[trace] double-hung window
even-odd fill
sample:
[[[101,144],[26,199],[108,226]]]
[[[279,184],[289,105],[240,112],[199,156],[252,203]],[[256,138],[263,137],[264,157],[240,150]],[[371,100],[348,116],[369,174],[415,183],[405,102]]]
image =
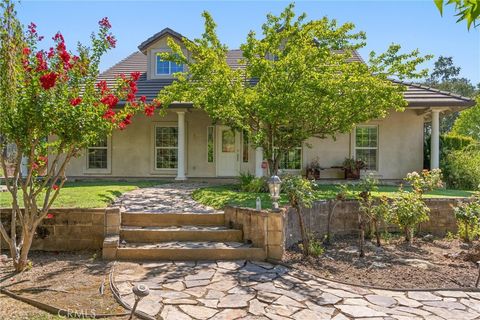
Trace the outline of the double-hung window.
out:
[[[374,125],[365,125],[363,126],[357,126],[355,129],[355,159],[364,161],[366,164],[366,170],[377,171],[378,169],[378,126]]]
[[[105,138],[99,141],[91,146],[87,148],[87,169],[97,170],[100,169],[104,169],[104,170],[108,169],[108,140],[105,136]]]
[[[176,169],[178,161],[178,128],[173,126],[156,126],[155,129],[155,169]]]
[[[183,64],[179,64],[175,62],[163,60],[160,56],[157,55],[156,58],[156,70],[155,68],[156,75],[171,75],[178,72],[183,72],[184,68]]]
[[[301,170],[302,168],[302,149],[301,147],[297,147],[284,154],[280,155],[279,164],[279,169],[284,170]],[[275,154],[278,152],[278,148],[274,148]]]

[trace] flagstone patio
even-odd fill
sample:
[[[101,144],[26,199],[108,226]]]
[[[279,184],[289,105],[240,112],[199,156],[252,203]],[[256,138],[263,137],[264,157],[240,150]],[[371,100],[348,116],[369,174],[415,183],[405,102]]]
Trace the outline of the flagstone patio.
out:
[[[197,189],[208,186],[208,183],[194,182],[187,182],[183,183],[169,183],[147,188],[142,188],[127,192],[118,197],[111,205],[113,207],[120,207],[122,211],[127,212],[164,213],[214,213],[219,211],[210,207],[202,205],[192,199],[192,192]]]
[[[264,262],[237,261],[225,262],[203,262],[117,263],[113,272],[115,289],[125,304],[132,307],[134,300],[132,287],[139,282],[150,287],[150,295],[139,302],[139,310],[149,317],[170,320],[197,319],[269,319],[274,320],[293,319],[297,320],[326,319],[342,320],[349,319],[474,319],[480,318],[480,291],[473,292],[463,291],[395,291],[370,289],[348,285],[317,278],[307,273]]]

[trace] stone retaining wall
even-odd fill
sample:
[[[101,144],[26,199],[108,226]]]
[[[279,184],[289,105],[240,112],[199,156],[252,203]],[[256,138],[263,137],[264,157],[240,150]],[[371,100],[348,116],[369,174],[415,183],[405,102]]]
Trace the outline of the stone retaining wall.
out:
[[[421,224],[417,230],[421,233],[429,233],[438,236],[444,236],[448,231],[453,232],[457,231],[456,221],[452,206],[456,204],[457,199],[426,199],[425,201],[431,211],[429,221]],[[359,205],[357,201],[345,201],[338,204],[334,212],[331,222],[331,231],[332,235],[339,235],[356,234],[358,229],[357,216]],[[333,204],[333,201],[318,201],[310,208],[303,209],[303,213],[307,229],[317,237],[322,237],[326,235],[327,227],[327,219],[330,208]],[[285,215],[285,247],[287,248],[301,240],[297,214],[293,208],[289,208]],[[389,231],[398,231],[395,226],[388,226]]]
[[[243,230],[243,237],[245,242],[251,242],[254,247],[260,248],[264,248],[267,258],[281,260],[284,250],[285,239],[284,234],[285,209],[278,212],[264,211],[266,210],[259,211],[254,209],[237,207],[226,207],[224,211],[225,213],[225,226],[231,228]]]
[[[32,246],[32,250],[56,251],[73,251],[91,249],[97,250],[102,248],[105,236],[116,231],[111,229],[113,223],[108,223],[107,218],[113,217],[116,221],[120,214],[119,208],[95,209],[60,208],[58,209],[52,209],[48,212],[54,215],[52,219],[44,219],[39,226]],[[0,217],[7,230],[10,230],[9,221],[10,221],[11,209],[0,209]],[[2,239],[1,244],[2,248],[7,249],[6,242]],[[118,229],[119,222],[114,224],[118,224],[115,229]]]

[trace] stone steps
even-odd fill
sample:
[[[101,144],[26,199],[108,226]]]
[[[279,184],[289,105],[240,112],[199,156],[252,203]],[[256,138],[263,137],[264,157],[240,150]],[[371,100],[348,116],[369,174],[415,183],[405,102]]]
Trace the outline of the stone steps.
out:
[[[259,248],[253,248],[248,245],[238,242],[160,242],[158,243],[128,243],[120,245],[117,251],[117,259],[124,260],[160,260],[181,261],[204,260],[261,260],[265,260],[265,253],[263,249]]]
[[[119,237],[120,243],[116,252],[116,258],[122,260],[174,260],[178,261],[187,260],[266,260],[264,248],[255,248],[248,244],[243,243],[243,231],[225,227],[225,217],[223,213],[210,213],[206,214],[196,213],[164,213],[122,212],[120,231]]]
[[[120,238],[128,242],[157,242],[180,241],[216,241],[239,242],[243,240],[242,230],[229,229],[220,226],[208,227],[210,226],[198,227],[194,226],[172,227],[147,227],[123,226],[120,231]]]
[[[225,218],[223,213],[211,213],[207,214],[187,213],[142,213],[122,212],[122,226],[154,227],[186,226],[223,226],[224,224]]]

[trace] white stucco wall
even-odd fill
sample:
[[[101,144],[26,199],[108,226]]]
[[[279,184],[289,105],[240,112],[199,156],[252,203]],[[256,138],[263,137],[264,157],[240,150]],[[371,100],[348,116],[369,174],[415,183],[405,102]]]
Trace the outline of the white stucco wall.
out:
[[[109,141],[110,161],[111,168],[107,173],[101,172],[89,172],[86,168],[87,161],[84,155],[72,160],[67,170],[67,175],[78,177],[84,176],[117,178],[122,177],[175,177],[175,170],[154,170],[154,129],[156,124],[177,124],[177,115],[174,110],[168,112],[166,116],[162,118],[157,114],[151,118],[141,114],[135,116],[130,126],[124,131],[115,131]],[[384,119],[367,122],[379,126],[379,142],[378,171],[374,173],[381,179],[401,179],[409,172],[423,169],[423,117],[418,115],[412,109],[404,112],[393,112]],[[185,115],[186,125],[186,177],[216,177],[215,163],[207,163],[207,127],[211,124],[211,120],[202,110],[188,110]],[[336,137],[336,140],[312,138],[303,146],[302,157],[302,170],[317,157],[322,167],[340,166],[344,159],[353,155],[353,134],[343,134]],[[244,163],[240,152],[240,171],[254,173],[255,151],[250,148],[248,162]],[[334,177],[339,171],[332,170],[323,172],[323,177]],[[309,149],[306,144],[312,145]]]

